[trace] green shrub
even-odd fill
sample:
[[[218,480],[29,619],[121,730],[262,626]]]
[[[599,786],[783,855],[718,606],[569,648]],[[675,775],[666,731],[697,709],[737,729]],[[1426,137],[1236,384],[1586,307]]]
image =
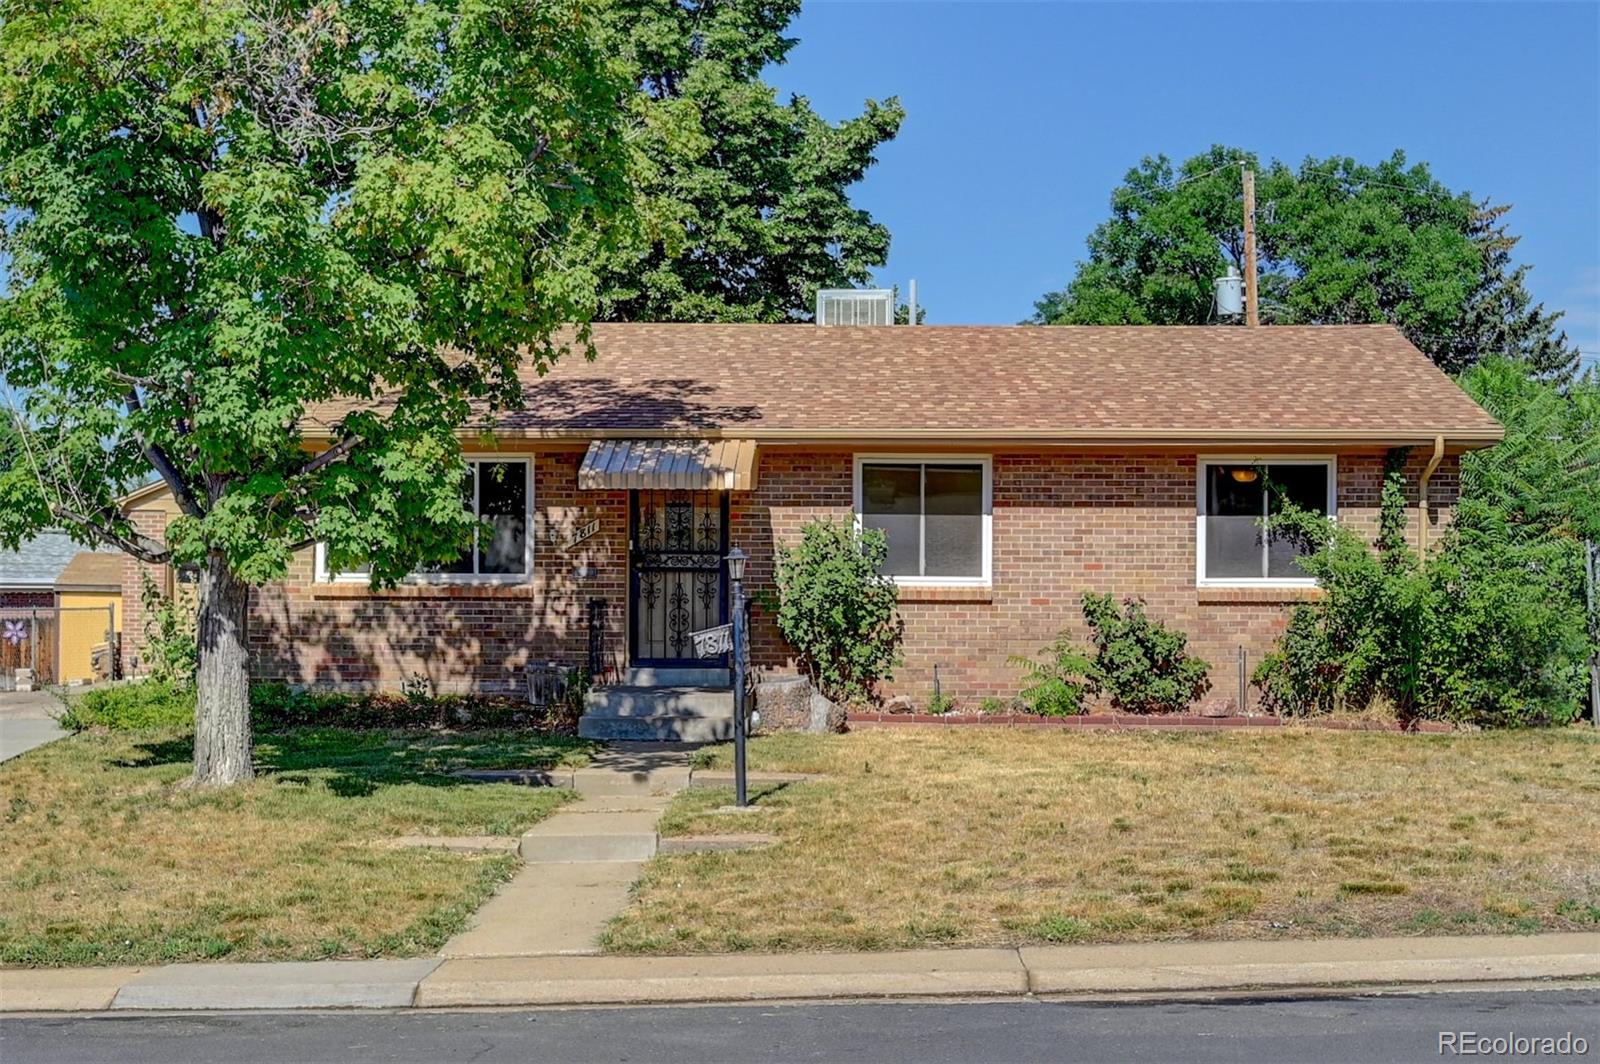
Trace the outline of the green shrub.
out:
[[[924,712],[931,715],[947,715],[954,712],[959,708],[956,699],[946,694],[940,693],[931,697]]]
[[[333,692],[302,689],[279,683],[253,684],[251,691],[252,714],[255,727],[262,731],[298,727],[335,727],[353,729],[409,730],[443,728],[480,728],[535,727],[552,730],[569,730],[564,706],[540,709],[516,697],[487,695],[426,695],[413,686],[401,692]]]
[[[1086,697],[1093,692],[1093,663],[1078,650],[1066,634],[1062,633],[1051,645],[1041,652],[1047,656],[1044,663],[1020,656],[1012,656],[1007,663],[1024,671],[1024,685],[1019,694],[1030,712],[1042,716],[1070,716],[1083,714]]]
[[[1092,679],[1096,692],[1106,694],[1113,708],[1136,713],[1180,712],[1210,691],[1209,663],[1188,653],[1186,635],[1170,629],[1147,615],[1142,600],[1125,598],[1120,609],[1112,596],[1085,592],[1081,605],[1096,652],[1093,664]]]
[[[1150,618],[1139,599],[1126,598],[1120,608],[1112,596],[1085,592],[1081,605],[1095,651],[1092,659],[1079,650],[1065,631],[1044,651],[1048,658],[1043,663],[1015,655],[1008,662],[1026,672],[1021,697],[1033,713],[1049,716],[1069,716],[1084,713],[1087,696],[1105,694],[1114,709],[1137,713],[1181,712],[1210,689],[1209,663],[1186,652],[1187,637]]]
[[[152,679],[95,688],[66,696],[67,709],[60,719],[61,726],[76,731],[97,728],[124,731],[192,725],[195,711],[195,692],[190,685]]]
[[[897,610],[897,590],[893,579],[879,572],[887,554],[887,539],[880,530],[858,531],[854,524],[817,521],[805,525],[799,545],[779,549],[775,573],[777,626],[817,688],[833,701],[848,703],[870,699],[880,681],[892,678],[892,669],[899,664],[899,647],[903,629]]]
[[[1321,598],[1294,607],[1285,634],[1253,673],[1265,707],[1286,716],[1301,716],[1388,706],[1403,721],[1430,719],[1495,726],[1567,723],[1580,712],[1588,643],[1580,602],[1571,593],[1581,559],[1581,544],[1556,538],[1484,535],[1482,525],[1453,529],[1426,567],[1405,542],[1404,452],[1392,453],[1382,496],[1379,537],[1372,546],[1325,517],[1288,507],[1271,521],[1274,532],[1291,536],[1306,553],[1300,565],[1320,582]]]

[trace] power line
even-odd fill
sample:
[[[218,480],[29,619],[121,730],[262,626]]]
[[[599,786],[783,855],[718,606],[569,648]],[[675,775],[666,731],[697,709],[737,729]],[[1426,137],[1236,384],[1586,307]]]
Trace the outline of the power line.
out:
[[[1168,185],[1162,186],[1171,190],[1190,182],[1207,177],[1236,166],[1242,166],[1249,161],[1240,158],[1225,163],[1205,172],[1186,176]]]

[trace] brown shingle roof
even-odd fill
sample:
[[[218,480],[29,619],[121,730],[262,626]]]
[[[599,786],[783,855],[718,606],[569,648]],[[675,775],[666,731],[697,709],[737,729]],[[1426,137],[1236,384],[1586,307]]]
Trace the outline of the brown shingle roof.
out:
[[[1498,438],[1500,427],[1392,326],[1142,327],[1020,327],[986,326],[846,327],[644,323],[595,325],[596,361],[568,356],[542,377],[527,375],[528,409],[503,417],[498,428],[507,435],[604,436],[650,435],[751,437],[761,439],[893,438],[897,437],[1073,440],[1308,439],[1421,442],[1443,433],[1454,446],[1482,445]],[[331,423],[340,411],[324,407],[314,415]]]
[[[55,582],[58,590],[84,589],[119,589],[122,583],[123,571],[123,556],[115,553],[82,551],[74,556],[62,571]]]

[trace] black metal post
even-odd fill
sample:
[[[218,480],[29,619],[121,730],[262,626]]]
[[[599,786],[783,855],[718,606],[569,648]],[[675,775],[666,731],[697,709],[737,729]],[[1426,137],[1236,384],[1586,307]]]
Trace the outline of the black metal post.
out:
[[[1600,632],[1600,616],[1596,607],[1596,586],[1600,581],[1600,545],[1591,540],[1585,540],[1586,610],[1591,640]],[[1594,727],[1600,728],[1600,649],[1591,653],[1590,668],[1590,696],[1591,722]]]
[[[735,578],[732,582],[732,668],[734,695],[735,784],[737,807],[747,807],[745,684],[745,612],[742,580]]]

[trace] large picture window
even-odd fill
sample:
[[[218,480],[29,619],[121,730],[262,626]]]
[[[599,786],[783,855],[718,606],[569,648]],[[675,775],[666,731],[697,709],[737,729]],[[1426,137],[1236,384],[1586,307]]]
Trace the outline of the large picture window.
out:
[[[1293,544],[1266,532],[1262,525],[1266,518],[1281,511],[1286,501],[1313,512],[1331,515],[1335,512],[1335,473],[1332,459],[1288,459],[1259,461],[1201,460],[1198,469],[1198,579],[1205,584],[1258,584],[1307,585],[1315,583],[1300,566]]]
[[[418,582],[489,582],[512,583],[524,581],[531,572],[532,558],[530,528],[532,491],[530,462],[526,459],[481,458],[468,460],[461,486],[462,507],[487,525],[474,530],[473,542],[450,562],[427,566],[413,574],[411,579]],[[330,576],[325,571],[323,551],[319,544],[317,551],[318,578],[353,582],[369,578],[366,569],[343,572]]]
[[[990,579],[990,466],[988,460],[888,458],[859,458],[856,468],[857,513],[863,529],[881,529],[888,539],[888,554],[882,571],[905,583],[956,584],[984,584]]]

